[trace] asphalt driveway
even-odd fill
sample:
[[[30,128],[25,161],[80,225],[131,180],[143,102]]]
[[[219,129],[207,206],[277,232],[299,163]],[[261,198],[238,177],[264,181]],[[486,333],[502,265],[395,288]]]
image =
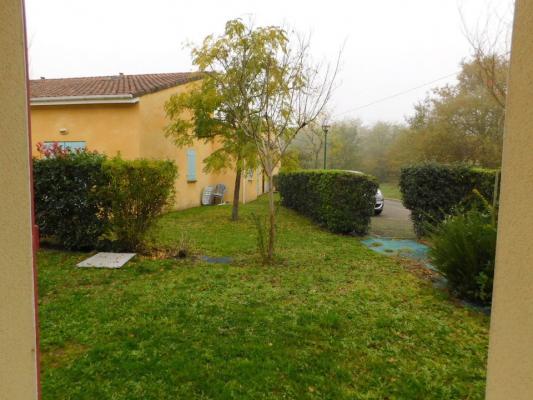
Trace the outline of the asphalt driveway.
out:
[[[371,223],[370,234],[385,237],[408,239],[412,239],[416,238],[410,218],[410,211],[403,206],[400,200],[385,199],[384,209],[381,215],[372,217]]]

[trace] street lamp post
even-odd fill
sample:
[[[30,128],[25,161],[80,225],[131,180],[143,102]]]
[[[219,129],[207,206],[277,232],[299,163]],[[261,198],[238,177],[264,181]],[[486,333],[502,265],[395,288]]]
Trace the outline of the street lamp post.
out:
[[[326,170],[327,168],[327,135],[330,127],[328,124],[324,123],[322,126],[322,127],[324,134],[324,156],[323,169]]]

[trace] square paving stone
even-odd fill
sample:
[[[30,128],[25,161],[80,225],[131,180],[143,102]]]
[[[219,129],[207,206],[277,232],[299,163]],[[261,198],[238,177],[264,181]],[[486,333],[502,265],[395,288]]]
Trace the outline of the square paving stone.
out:
[[[136,255],[133,253],[115,253],[101,252],[77,264],[77,267],[111,268],[114,269],[120,268]]]

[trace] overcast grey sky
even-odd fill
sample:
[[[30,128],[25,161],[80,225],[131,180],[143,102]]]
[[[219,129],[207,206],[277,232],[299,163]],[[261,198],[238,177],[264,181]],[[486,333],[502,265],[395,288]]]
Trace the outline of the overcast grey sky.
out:
[[[238,17],[252,17],[257,25],[285,25],[304,33],[311,33],[311,42],[314,58],[334,61],[341,46],[345,43],[337,89],[330,109],[337,119],[357,117],[368,123],[382,120],[401,122],[412,112],[414,103],[423,98],[429,87],[454,81],[453,76],[401,96],[366,107],[361,106],[457,72],[460,61],[469,54],[469,47],[463,33],[459,9],[462,9],[468,25],[474,27],[490,13],[509,18],[510,0],[295,0],[254,1],[250,0],[206,0],[195,2],[163,0],[92,0],[88,1],[56,0],[26,0],[27,26],[30,45],[30,74],[33,79],[42,76],[50,78],[84,76],[190,71],[193,67],[190,62],[190,51],[183,46],[188,40],[198,44],[207,34],[222,32],[225,21]]]

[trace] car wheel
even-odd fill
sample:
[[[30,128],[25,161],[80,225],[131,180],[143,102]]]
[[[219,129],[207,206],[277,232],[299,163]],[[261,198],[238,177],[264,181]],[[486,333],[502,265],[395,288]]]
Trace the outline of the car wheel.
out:
[[[381,214],[383,210],[383,209],[379,210],[375,210],[374,213],[376,216]]]

